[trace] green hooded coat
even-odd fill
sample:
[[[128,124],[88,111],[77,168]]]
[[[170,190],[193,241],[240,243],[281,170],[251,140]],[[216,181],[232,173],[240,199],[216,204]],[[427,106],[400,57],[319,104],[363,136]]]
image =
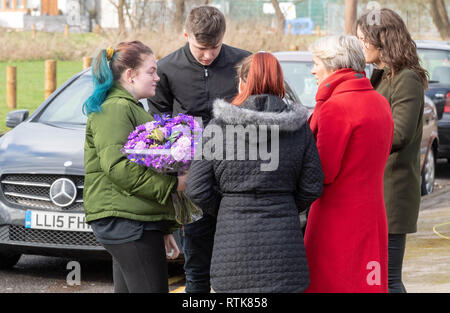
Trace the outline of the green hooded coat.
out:
[[[84,151],[85,168],[84,199],[84,208],[87,222],[111,216],[126,218],[139,221],[173,221],[172,232],[177,226],[174,216],[174,211],[170,195],[177,188],[177,178],[157,173],[149,168],[133,163],[120,151],[128,139],[129,134],[139,125],[152,121],[152,116],[146,112],[135,98],[116,82],[102,104],[102,112],[90,114],[87,121]]]

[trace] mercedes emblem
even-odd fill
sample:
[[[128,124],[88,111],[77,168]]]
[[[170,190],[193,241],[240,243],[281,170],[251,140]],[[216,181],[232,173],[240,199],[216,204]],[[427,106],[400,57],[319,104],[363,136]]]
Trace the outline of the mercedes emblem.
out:
[[[61,178],[54,181],[50,188],[49,194],[51,199],[53,203],[60,207],[66,207],[70,205],[75,201],[77,194],[77,189],[75,184],[69,179],[65,178]]]

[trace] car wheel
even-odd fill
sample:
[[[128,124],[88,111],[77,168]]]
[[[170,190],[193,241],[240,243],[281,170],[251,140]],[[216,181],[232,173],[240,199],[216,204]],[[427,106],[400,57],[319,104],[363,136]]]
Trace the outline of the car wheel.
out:
[[[431,148],[428,153],[426,162],[422,176],[422,178],[421,191],[422,195],[427,195],[433,192],[434,188],[435,176],[435,161],[434,150]]]
[[[21,256],[21,254],[4,251],[0,251],[0,269],[9,269],[16,265],[19,260]]]

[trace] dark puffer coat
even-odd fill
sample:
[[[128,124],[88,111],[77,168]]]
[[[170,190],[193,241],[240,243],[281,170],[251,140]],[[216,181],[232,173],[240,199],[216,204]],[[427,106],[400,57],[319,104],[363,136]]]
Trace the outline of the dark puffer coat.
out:
[[[323,175],[314,138],[307,122],[307,111],[299,105],[286,105],[279,97],[268,95],[251,96],[240,108],[221,100],[216,100],[213,105],[213,121],[207,126],[222,130],[223,140],[217,141],[217,132],[207,141],[208,128],[204,134],[204,150],[214,142],[223,145],[223,161],[218,157],[194,161],[191,167],[187,183],[187,194],[192,200],[209,214],[218,214],[211,269],[211,281],[213,289],[218,292],[301,292],[309,285],[309,274],[299,219],[299,212],[304,210],[322,193]],[[253,126],[258,130],[249,137],[259,140],[255,143],[245,135],[245,161],[238,151],[238,139],[232,144],[227,144],[227,126],[236,129],[240,127],[249,131]],[[278,135],[274,126],[266,126],[271,130],[265,137],[260,125],[276,125],[279,130]],[[250,147],[258,149],[258,158],[251,158]],[[271,147],[271,160],[260,153],[269,151],[266,147]],[[221,151],[218,144],[213,151]],[[244,138],[241,133],[237,138]]]

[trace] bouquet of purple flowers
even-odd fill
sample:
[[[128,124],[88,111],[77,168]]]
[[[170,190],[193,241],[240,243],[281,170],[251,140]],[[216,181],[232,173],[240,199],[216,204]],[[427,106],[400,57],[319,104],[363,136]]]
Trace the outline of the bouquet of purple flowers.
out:
[[[157,115],[154,116],[155,120],[138,126],[128,137],[128,140],[121,151],[126,154],[128,159],[133,162],[151,168],[157,172],[162,173],[173,173],[182,174],[187,171],[194,157],[195,149],[200,139],[203,130],[198,122],[191,116],[180,113],[180,114],[172,118],[165,114],[161,116]],[[187,224],[195,221],[201,218],[203,214],[202,210],[193,204],[189,199],[184,192],[177,191],[172,194],[172,199],[175,210],[176,219],[181,224]]]

